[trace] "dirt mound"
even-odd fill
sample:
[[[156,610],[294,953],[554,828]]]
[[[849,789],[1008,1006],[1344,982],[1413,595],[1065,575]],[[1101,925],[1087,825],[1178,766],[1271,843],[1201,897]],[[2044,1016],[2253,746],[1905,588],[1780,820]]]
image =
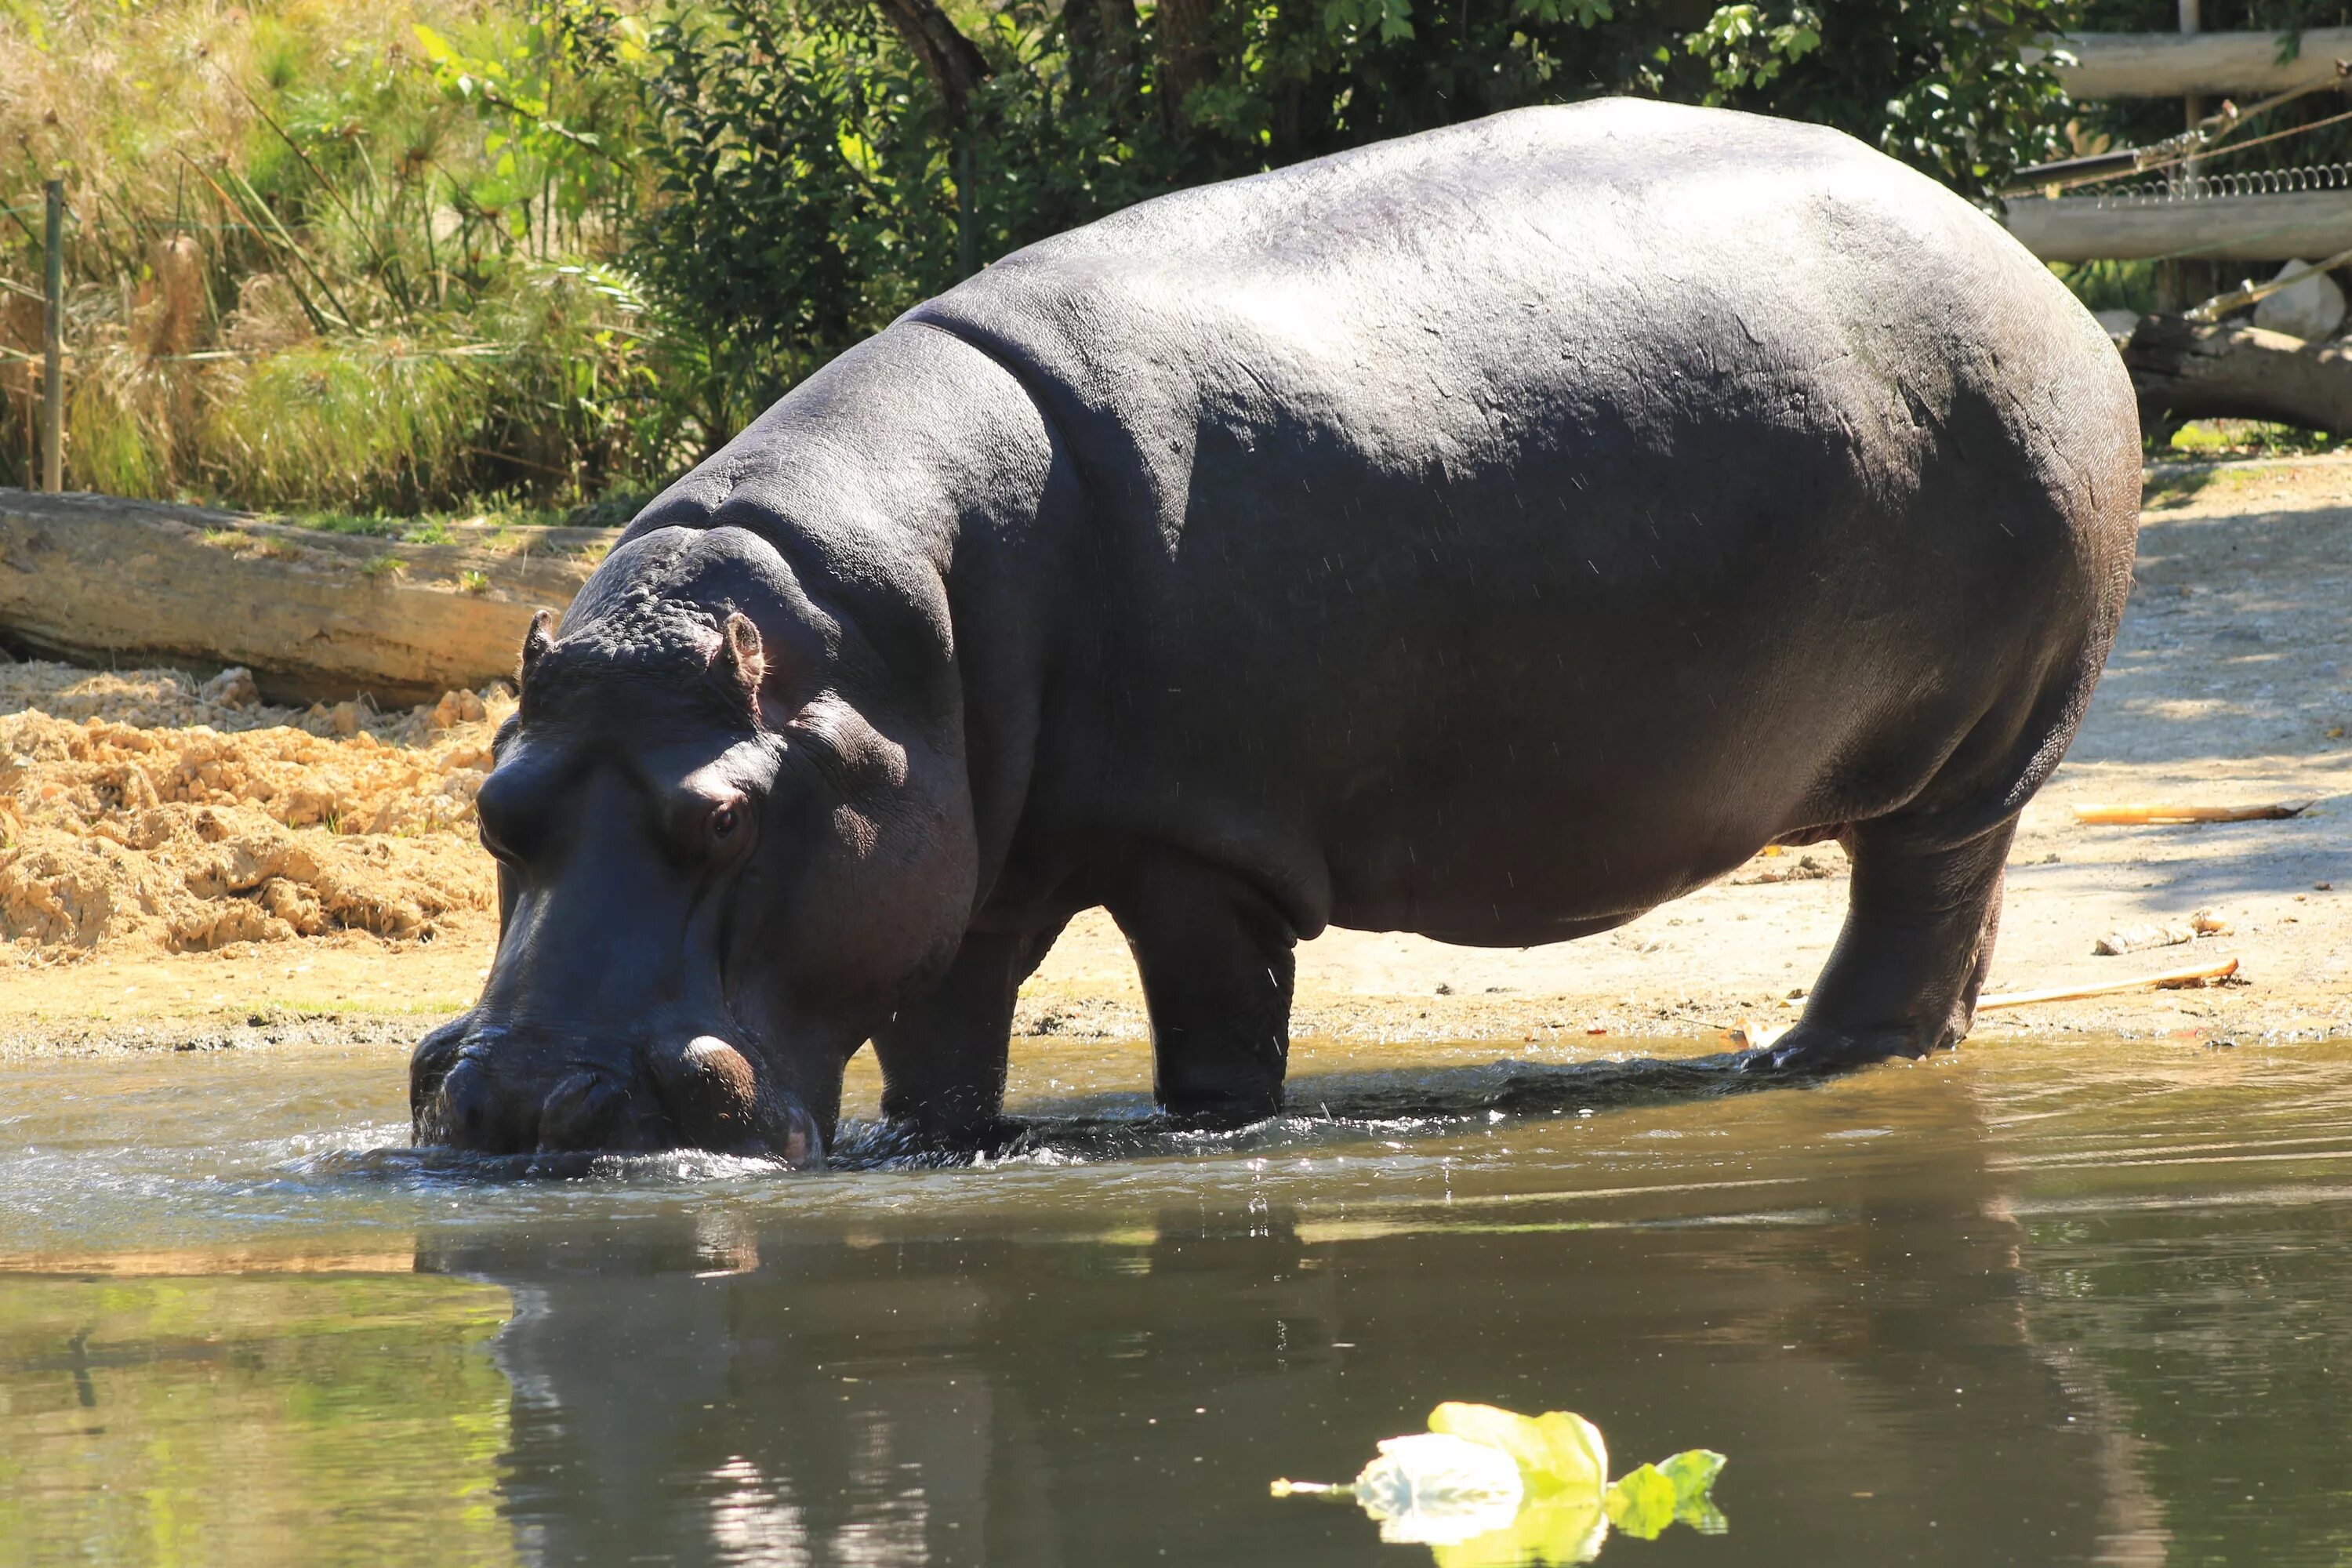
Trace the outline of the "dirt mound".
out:
[[[511,702],[502,691],[451,693],[436,705],[388,716],[354,703],[301,711],[261,706],[245,672],[231,670],[202,685],[178,671],[90,672],[36,662],[0,668],[0,934],[21,962],[48,962],[123,946],[184,952],[357,931],[400,942],[430,939],[439,915],[490,907],[495,876],[474,838],[472,800],[490,763],[490,736]]]

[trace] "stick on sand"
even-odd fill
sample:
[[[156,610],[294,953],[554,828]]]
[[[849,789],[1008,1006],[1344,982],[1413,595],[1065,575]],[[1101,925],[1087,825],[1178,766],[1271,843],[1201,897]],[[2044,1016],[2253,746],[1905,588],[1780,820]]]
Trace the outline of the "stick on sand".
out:
[[[2296,817],[2310,808],[2309,801],[2250,806],[2225,806],[2146,803],[2117,805],[2084,805],[2073,808],[2076,821],[2088,825],[2130,826],[2280,820]]]
[[[2190,985],[2233,975],[2241,964],[2235,956],[2217,962],[2123,980],[1981,996],[1976,1008],[1978,1012],[2080,999],[2147,989]]]

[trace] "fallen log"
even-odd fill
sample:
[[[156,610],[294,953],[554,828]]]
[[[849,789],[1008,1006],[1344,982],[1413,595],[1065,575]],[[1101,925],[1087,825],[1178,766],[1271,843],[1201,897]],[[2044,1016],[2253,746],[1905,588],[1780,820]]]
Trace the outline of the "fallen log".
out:
[[[2225,417],[2272,421],[2331,432],[2352,431],[2352,353],[2335,342],[2315,343],[2246,325],[2194,323],[2177,316],[2151,315],[2141,318],[2123,351],[2146,426],[2158,426],[2195,418]]]
[[[81,494],[52,495],[0,489],[0,640],[20,653],[96,666],[165,665],[207,675],[233,663],[251,668],[264,696],[277,701],[346,700],[365,693],[382,707],[413,704],[511,674],[524,632],[538,608],[563,609],[619,531],[608,529],[509,529],[465,524],[447,529],[455,542],[425,544],[307,530],[234,512]]]

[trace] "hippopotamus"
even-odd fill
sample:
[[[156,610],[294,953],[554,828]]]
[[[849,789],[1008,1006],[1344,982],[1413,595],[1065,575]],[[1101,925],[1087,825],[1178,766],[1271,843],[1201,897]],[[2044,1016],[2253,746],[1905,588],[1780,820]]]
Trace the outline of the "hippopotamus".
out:
[[[1853,860],[1848,917],[1799,1020],[1756,1065],[1801,1074],[1932,1052],[1966,1034],[1993,948],[2006,855],[2021,809],[2066,752],[2116,632],[2135,552],[2141,451],[2131,384],[2097,321],[1990,216],[1836,131],[1737,113],[1603,100],[1516,111],[1149,201],[1005,257],[837,357],[643,509],[560,620],[532,625],[478,816],[498,870],[501,937],[478,1005],[421,1042],[411,1066],[415,1138],[487,1152],[698,1148],[821,1163],[838,1120],[845,1064],[871,1041],[888,1116],[925,1140],[983,1141],[999,1126],[1016,993],[1076,911],[1104,908],[1130,945],[1148,1007],[1158,1104],[1189,1125],[1244,1125],[1282,1106],[1296,943],[1333,925],[1490,946],[1553,943],[1606,931],[1724,875],[1764,847],[1839,839]]]

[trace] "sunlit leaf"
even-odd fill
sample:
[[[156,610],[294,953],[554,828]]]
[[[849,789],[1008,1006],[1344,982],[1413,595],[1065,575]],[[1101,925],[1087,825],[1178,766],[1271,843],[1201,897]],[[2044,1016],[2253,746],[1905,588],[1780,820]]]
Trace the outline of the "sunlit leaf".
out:
[[[1581,1416],[1570,1412],[1550,1412],[1534,1418],[1493,1406],[1449,1401],[1433,1411],[1428,1423],[1433,1432],[1448,1434],[1506,1450],[1519,1465],[1530,1491],[1539,1495],[1555,1491],[1596,1497],[1606,1484],[1608,1468],[1606,1444],[1599,1429]]]

